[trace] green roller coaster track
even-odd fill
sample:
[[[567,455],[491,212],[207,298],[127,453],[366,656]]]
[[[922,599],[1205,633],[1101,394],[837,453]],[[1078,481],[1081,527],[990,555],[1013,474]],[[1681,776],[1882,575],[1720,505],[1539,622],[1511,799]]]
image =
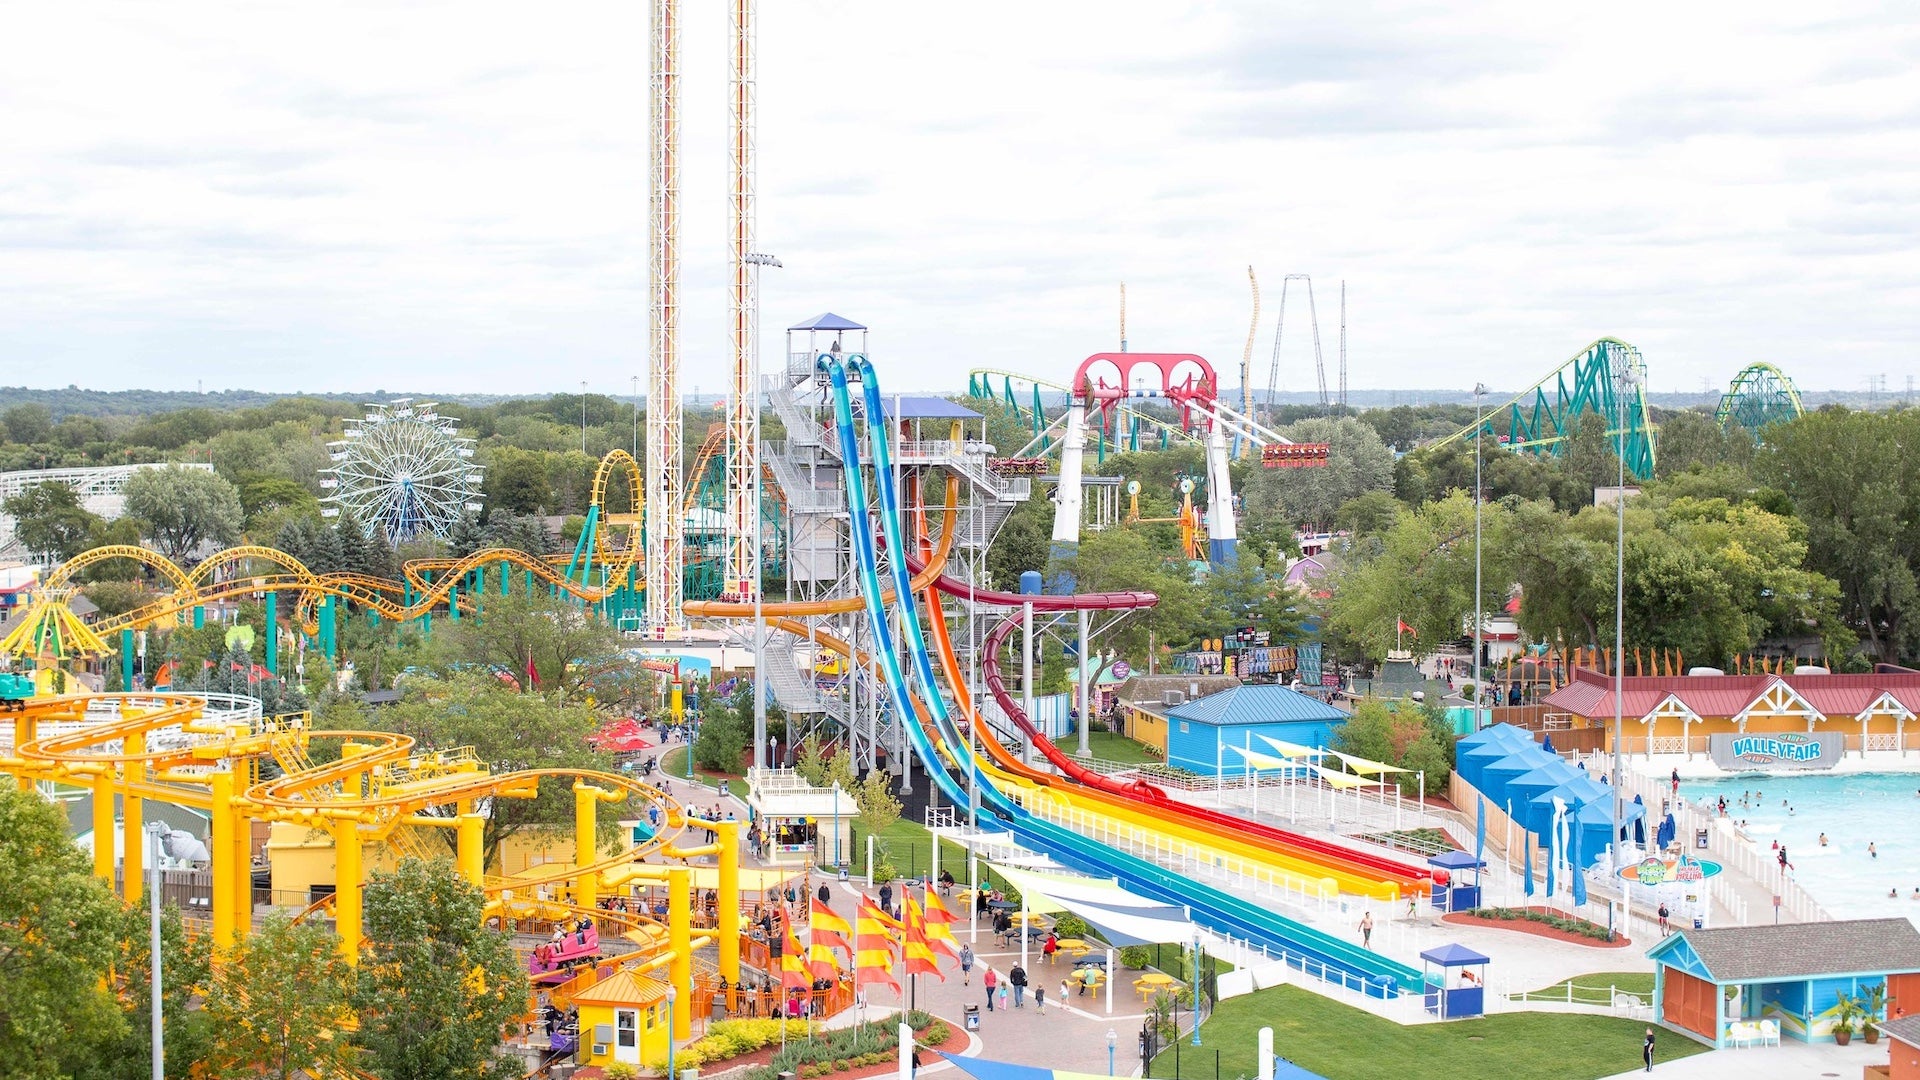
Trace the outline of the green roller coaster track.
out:
[[[1720,400],[1714,417],[1724,430],[1742,429],[1757,441],[1763,428],[1775,422],[1797,418],[1805,411],[1796,387],[1790,377],[1773,365],[1763,362],[1750,365],[1737,374]]]
[[[1556,456],[1564,454],[1568,439],[1585,415],[1599,415],[1606,423],[1609,442],[1617,442],[1627,471],[1639,480],[1651,479],[1656,464],[1655,429],[1648,416],[1645,398],[1645,364],[1637,348],[1610,336],[1591,343],[1529,389],[1487,410],[1480,430],[1501,440],[1504,448],[1517,452]],[[1471,424],[1432,445],[1437,447],[1475,438],[1475,425]],[[1622,375],[1634,375],[1621,410]],[[1500,436],[1495,423],[1505,413],[1507,435]]]

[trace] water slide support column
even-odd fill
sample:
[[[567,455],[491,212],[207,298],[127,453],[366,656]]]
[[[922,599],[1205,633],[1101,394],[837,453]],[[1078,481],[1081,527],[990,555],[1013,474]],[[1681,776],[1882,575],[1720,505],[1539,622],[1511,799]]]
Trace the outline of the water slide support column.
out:
[[[684,1043],[692,1038],[691,1015],[692,1011],[691,880],[692,868],[684,865],[668,867],[669,901],[669,947],[672,958],[669,967],[670,985],[684,1006],[673,1012],[671,1038]]]
[[[1034,607],[1031,601],[1023,602],[1023,635],[1022,676],[1023,710],[1031,723],[1034,715],[1033,652]],[[1033,739],[1023,739],[1022,756],[1023,763],[1032,765]]]
[[[1217,567],[1234,565],[1237,555],[1237,532],[1234,514],[1229,468],[1229,449],[1225,425],[1216,420],[1212,423],[1207,448],[1207,460],[1209,512],[1207,525],[1209,540],[1208,562]]]
[[[1051,540],[1051,556],[1056,559],[1071,557],[1077,548],[1083,509],[1083,454],[1086,437],[1086,403],[1076,400],[1069,404],[1066,429],[1062,437],[1060,480],[1055,493],[1055,514]],[[1055,591],[1072,592],[1067,582],[1057,580]]]
[[[1078,728],[1078,753],[1082,758],[1090,756],[1090,725],[1092,717],[1090,694],[1092,688],[1089,676],[1090,612],[1082,607],[1078,612],[1078,641],[1076,682],[1078,689],[1078,700],[1080,714]]]

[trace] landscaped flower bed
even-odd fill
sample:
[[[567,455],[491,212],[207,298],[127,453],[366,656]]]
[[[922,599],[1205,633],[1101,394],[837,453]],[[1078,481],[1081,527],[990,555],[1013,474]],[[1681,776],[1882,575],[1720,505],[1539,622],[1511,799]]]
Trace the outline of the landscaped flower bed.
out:
[[[1622,936],[1610,937],[1606,927],[1545,907],[1510,908],[1500,907],[1485,907],[1444,915],[1442,922],[1458,924],[1492,926],[1593,947],[1610,948],[1624,947],[1632,943]]]

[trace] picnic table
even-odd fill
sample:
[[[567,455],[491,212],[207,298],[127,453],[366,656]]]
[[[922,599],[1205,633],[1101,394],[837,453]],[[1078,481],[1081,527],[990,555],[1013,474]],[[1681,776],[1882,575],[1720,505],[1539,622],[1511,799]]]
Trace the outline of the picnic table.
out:
[[[1061,938],[1056,941],[1057,950],[1068,954],[1076,959],[1083,956],[1092,951],[1092,947],[1087,941],[1077,938]]]
[[[1153,996],[1163,991],[1173,992],[1183,985],[1178,979],[1160,972],[1149,972],[1135,979],[1133,985],[1144,1001],[1151,1000]]]

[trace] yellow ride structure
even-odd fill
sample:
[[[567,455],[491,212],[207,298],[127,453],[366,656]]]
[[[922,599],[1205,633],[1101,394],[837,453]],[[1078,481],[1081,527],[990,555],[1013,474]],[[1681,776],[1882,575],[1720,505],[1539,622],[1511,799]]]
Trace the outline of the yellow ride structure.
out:
[[[486,892],[489,918],[562,920],[582,914],[607,922],[640,946],[630,961],[638,971],[667,967],[669,982],[691,1001],[693,952],[706,944],[717,945],[719,973],[731,987],[740,983],[740,821],[700,822],[718,838],[711,845],[684,842],[686,817],[680,804],[655,787],[621,774],[573,768],[494,773],[466,748],[421,750],[409,736],[373,731],[313,731],[305,714],[238,721],[209,716],[205,697],[185,694],[78,694],[35,697],[12,703],[10,741],[0,752],[0,769],[27,789],[40,782],[83,788],[93,793],[94,873],[111,882],[114,874],[115,795],[121,798],[122,891],[135,900],[144,885],[143,803],[153,799],[206,811],[211,821],[212,939],[217,952],[229,949],[251,928],[251,821],[295,823],[330,835],[336,855],[332,914],[345,958],[356,962],[362,942],[362,901],[369,850],[384,844],[395,859],[423,853],[417,830],[452,830],[455,862],[461,873]],[[482,861],[485,800],[535,797],[542,782],[569,782],[575,799],[574,862],[549,864],[509,877],[487,875]],[[598,817],[601,803],[659,808],[664,827],[644,842],[602,843]],[[665,927],[639,915],[616,915],[596,907],[601,895],[637,882],[665,883],[670,899]],[[695,866],[652,861],[711,859],[717,868],[717,926],[694,930],[691,881]],[[337,744],[338,758],[318,762],[309,754],[316,741]],[[692,1030],[677,1021],[681,1039]]]

